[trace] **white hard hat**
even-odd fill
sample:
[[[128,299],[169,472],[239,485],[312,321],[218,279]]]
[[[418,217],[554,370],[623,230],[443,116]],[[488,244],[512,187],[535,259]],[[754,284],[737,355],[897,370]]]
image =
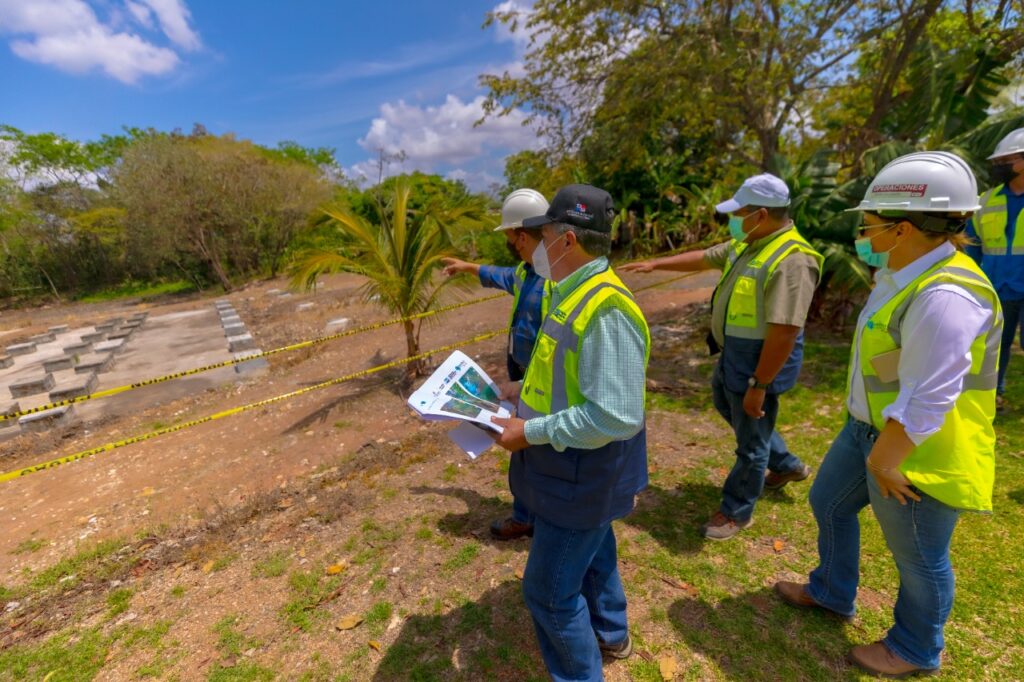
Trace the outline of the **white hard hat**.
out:
[[[952,212],[972,212],[979,209],[977,182],[971,169],[959,156],[946,152],[915,152],[895,159],[882,168],[870,184],[864,198],[856,208],[848,210],[863,211]]]
[[[532,189],[519,189],[510,193],[505,199],[502,207],[501,216],[502,223],[494,231],[500,231],[522,227],[522,221],[526,218],[545,214],[549,207],[549,203],[540,192]]]
[[[1020,153],[1024,153],[1024,128],[1018,128],[1007,135],[998,143],[993,154],[987,157],[988,160]]]

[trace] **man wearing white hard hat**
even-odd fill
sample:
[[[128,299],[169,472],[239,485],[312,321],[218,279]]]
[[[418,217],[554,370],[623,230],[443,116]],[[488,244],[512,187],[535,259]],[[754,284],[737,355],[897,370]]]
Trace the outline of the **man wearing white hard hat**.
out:
[[[482,286],[504,290],[513,296],[507,352],[507,364],[510,381],[519,381],[524,377],[542,321],[546,313],[550,284],[535,272],[532,265],[532,255],[541,240],[539,229],[524,229],[521,222],[526,218],[544,214],[550,205],[542,194],[532,189],[523,188],[511,192],[504,200],[501,213],[501,224],[494,229],[504,234],[507,247],[514,258],[520,261],[515,267],[481,265],[453,258],[443,258],[445,274],[449,276],[461,273],[476,274]],[[533,535],[533,517],[519,499],[513,496],[512,516],[494,521],[491,526],[491,535],[500,540],[511,540]]]
[[[712,353],[722,352],[712,378],[712,394],[715,407],[734,430],[737,443],[735,463],[724,484],[720,508],[701,529],[707,539],[726,540],[752,524],[754,507],[764,489],[779,490],[788,483],[807,479],[812,470],[791,453],[775,428],[780,395],[795,385],[803,358],[803,328],[824,260],[798,231],[788,216],[789,189],[781,179],[768,173],[748,178],[731,199],[716,206],[717,212],[729,214],[731,240],[710,248],[623,266],[624,271],[649,272],[657,269],[683,271],[722,269],[722,277],[712,296],[711,333],[708,340]]]
[[[1004,325],[1000,356],[997,392],[997,410],[1001,411],[1007,407],[1003,396],[1006,388],[1006,375],[1014,339],[1020,329],[1024,335],[1024,127],[1013,131],[1002,139],[988,158],[992,163],[990,175],[997,184],[980,197],[980,208],[968,225],[968,236],[980,242],[980,246],[971,244],[966,250],[980,265],[998,292],[1004,314]]]
[[[805,583],[782,581],[775,585],[776,592],[789,604],[853,618],[859,578],[860,540],[859,512],[870,503],[899,572],[899,588],[894,609],[894,625],[880,642],[853,647],[848,660],[874,675],[894,678],[938,671],[944,646],[943,629],[953,604],[954,580],[950,560],[951,536],[962,511],[991,511],[995,438],[993,428],[998,357],[1002,323],[999,300],[989,280],[975,262],[961,251],[965,222],[978,206],[976,181],[969,167],[957,155],[941,152],[923,152],[905,155],[887,164],[871,182],[864,199],[855,210],[864,213],[855,251],[866,264],[878,269],[873,290],[859,316],[851,354],[847,400],[848,420],[826,454],[809,494],[818,529],[818,564]]]

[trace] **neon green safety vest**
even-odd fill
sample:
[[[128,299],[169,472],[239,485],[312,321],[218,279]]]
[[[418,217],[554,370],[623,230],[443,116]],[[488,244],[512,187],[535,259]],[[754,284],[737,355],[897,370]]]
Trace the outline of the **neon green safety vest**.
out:
[[[540,330],[523,383],[517,416],[526,419],[552,414],[584,403],[585,399],[579,387],[578,360],[585,330],[598,311],[610,307],[616,307],[632,319],[645,335],[645,366],[649,357],[651,341],[647,322],[630,292],[614,272],[609,268],[584,281],[550,312]]]
[[[981,207],[973,216],[974,229],[982,242],[982,252],[987,255],[1024,255],[1024,211],[1018,213],[1012,245],[1007,243],[1008,222],[1007,217],[1007,196],[999,191],[1006,185],[1000,185],[991,189],[981,196],[979,202]]]
[[[824,259],[793,226],[781,232],[761,248],[758,254],[748,262],[733,284],[731,291],[723,291],[721,286],[715,291],[712,302],[713,308],[723,294],[727,294],[727,312],[725,318],[725,335],[749,339],[763,340],[766,334],[765,293],[768,280],[785,257],[794,252],[804,253],[814,258],[819,265],[819,276]],[[720,281],[725,282],[727,276],[739,257],[748,247],[748,243],[732,240],[729,255]]]
[[[899,468],[911,483],[931,496],[952,507],[969,510],[988,511],[992,508],[995,437],[992,422],[995,415],[996,378],[1002,326],[1002,314],[997,295],[988,279],[972,259],[960,251],[924,272],[864,322],[859,345],[859,367],[850,369],[850,382],[855,376],[863,382],[873,425],[880,430],[886,425],[882,410],[895,401],[900,389],[899,381],[883,382],[871,364],[871,358],[901,348],[901,324],[906,312],[920,293],[936,284],[951,283],[963,288],[995,315],[992,327],[973,341],[971,348],[972,365],[964,378],[962,392],[946,416],[942,427],[914,449]]]

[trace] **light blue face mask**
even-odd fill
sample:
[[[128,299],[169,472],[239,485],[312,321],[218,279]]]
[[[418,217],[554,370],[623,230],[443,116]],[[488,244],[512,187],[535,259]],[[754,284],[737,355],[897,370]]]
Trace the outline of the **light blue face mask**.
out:
[[[747,236],[743,229],[743,225],[745,221],[745,217],[733,215],[729,215],[728,224],[730,235],[735,241],[744,241]]]
[[[889,254],[892,249],[884,252],[877,252],[873,251],[871,243],[874,238],[887,231],[898,223],[889,223],[889,228],[878,233],[872,237],[864,237],[856,239],[854,244],[858,258],[870,267],[882,269],[888,267]],[[881,227],[886,224],[878,225],[871,227]]]

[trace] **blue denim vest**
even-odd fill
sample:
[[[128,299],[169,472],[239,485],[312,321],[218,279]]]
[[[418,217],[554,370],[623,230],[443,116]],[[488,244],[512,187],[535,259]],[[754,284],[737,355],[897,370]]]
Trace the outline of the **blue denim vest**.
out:
[[[730,391],[736,393],[745,393],[748,389],[748,378],[754,375],[764,343],[763,340],[748,339],[731,336],[726,336],[720,360],[725,387]],[[780,394],[792,388],[796,384],[802,365],[804,334],[802,329],[795,342],[793,350],[783,366],[766,390],[770,393]]]
[[[623,441],[614,441],[598,449],[588,450],[569,448],[560,453],[549,445],[534,445],[512,454],[509,474],[510,490],[530,511],[556,526],[577,530],[593,529],[625,516],[633,510],[635,495],[648,485],[646,425],[634,437]]]

